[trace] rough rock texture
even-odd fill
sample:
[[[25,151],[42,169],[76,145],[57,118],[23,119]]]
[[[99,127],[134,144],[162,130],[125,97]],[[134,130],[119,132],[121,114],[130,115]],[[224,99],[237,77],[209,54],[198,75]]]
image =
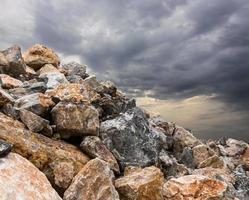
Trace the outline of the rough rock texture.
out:
[[[8,103],[14,103],[14,101],[15,101],[13,97],[8,94],[8,93],[1,89],[0,90],[0,107],[1,107]]]
[[[45,81],[46,82],[46,86],[48,89],[52,89],[61,84],[69,83],[65,76],[63,76],[65,75],[59,72],[47,72],[49,73],[44,73],[39,76],[39,78]]]
[[[68,138],[71,136],[98,135],[99,129],[99,123],[98,112],[93,106],[89,106],[83,103],[75,103],[59,102],[53,109],[51,113],[52,113],[52,117],[53,121],[56,126],[57,130],[63,138]]]
[[[23,82],[19,80],[11,77],[5,74],[0,74],[0,81],[1,87],[5,89],[9,89],[17,87],[21,87],[23,83],[21,83]]]
[[[165,199],[170,200],[179,200],[183,199],[190,200],[194,199],[198,200],[219,199],[224,199],[225,191],[226,193],[227,186],[224,182],[204,176],[198,175],[190,175],[186,176],[183,176],[179,178],[173,178],[165,183],[163,187],[163,195]]]
[[[12,151],[21,155],[26,158],[30,161],[38,168],[43,172],[44,172],[53,185],[59,192],[63,192],[70,184],[73,178],[88,161],[89,159],[86,155],[82,153],[75,147],[71,145],[61,141],[56,141],[48,138],[40,134],[34,133],[27,130],[23,124],[17,121],[12,119],[1,113],[0,114],[0,139],[2,139],[13,145],[13,149]]]
[[[39,44],[36,44],[28,49],[23,55],[24,60],[26,64],[35,70],[39,70],[43,65],[47,64],[51,64],[57,67],[60,63],[59,57],[57,55],[53,50],[49,48]]]
[[[208,146],[203,144],[201,144],[196,146],[192,148],[194,163],[195,163],[197,167],[198,166],[205,160],[214,155],[214,152],[211,150],[210,150]]]
[[[111,169],[118,173],[119,173],[119,166],[115,158],[111,152],[110,152],[102,142],[99,137],[93,136],[88,136],[84,138],[80,145],[81,150],[89,156],[89,157],[94,158],[98,157],[99,158],[105,161],[110,165]]]
[[[5,61],[0,61],[3,62],[7,61],[8,63],[8,65],[3,65],[1,69],[1,73],[7,74],[14,77],[18,77],[21,75],[26,73],[26,66],[22,57],[21,50],[21,48],[17,45],[15,45],[3,51],[2,52],[2,53],[5,57],[5,59],[0,59]]]
[[[33,93],[35,94],[26,95],[22,97],[15,101],[14,107],[19,110],[24,109],[28,110],[40,116],[46,116],[46,115],[50,110],[54,103],[50,98],[45,95],[41,93]]]
[[[148,167],[143,169],[138,169],[128,173],[129,174],[125,176],[120,178],[115,181],[115,186],[118,191],[123,199],[136,200],[163,200],[162,193],[162,189],[164,181],[163,174],[159,169],[153,166],[152,167]]]
[[[24,158],[19,155],[14,153],[10,153],[6,158],[0,158],[0,188],[1,200],[35,200],[61,200],[60,196],[56,192],[51,185],[44,174],[37,169],[34,165]]]
[[[71,62],[62,66],[66,71],[68,76],[76,75],[84,79],[89,76],[88,75],[86,72],[86,66],[80,64],[73,61],[74,62]]]
[[[64,195],[64,200],[84,200],[82,199],[91,200],[119,200],[119,195],[115,188],[113,184],[114,176],[113,172],[110,169],[108,163],[105,162],[100,159],[96,158],[88,162],[84,167],[74,178],[71,185],[70,186],[66,191]]]
[[[8,143],[2,140],[0,140],[0,158],[3,157],[4,157],[9,154],[12,148],[12,147],[13,146]]]
[[[38,70],[38,74],[40,75],[45,74],[51,72],[58,72],[59,73],[58,67],[57,69],[54,65],[50,64],[46,64],[44,65]]]
[[[49,121],[44,119],[37,115],[29,111],[22,109],[24,110],[20,110],[20,118],[22,122],[26,125],[28,129],[34,132],[39,133],[41,132],[43,134],[50,137],[54,134],[53,133],[52,129],[49,125]]]
[[[167,148],[166,143],[166,136],[159,132],[151,131],[149,127],[148,122],[142,110],[138,108],[134,108],[129,110],[125,113],[111,120],[107,120],[101,123],[100,132],[100,136],[104,143],[107,147],[113,154],[120,163],[120,164],[124,170],[125,166],[133,165],[134,166],[146,166],[154,164],[158,162],[158,157],[159,153],[163,147]]]

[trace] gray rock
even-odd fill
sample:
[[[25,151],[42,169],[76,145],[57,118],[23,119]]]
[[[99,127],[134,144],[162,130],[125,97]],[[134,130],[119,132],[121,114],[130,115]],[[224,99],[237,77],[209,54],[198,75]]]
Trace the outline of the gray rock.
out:
[[[192,149],[188,147],[185,147],[183,150],[183,151],[180,157],[179,162],[190,168],[194,169],[196,166],[194,162],[194,159]]]
[[[69,83],[64,74],[57,72],[49,72],[47,73],[42,74],[38,77],[41,79],[45,82],[46,82],[46,85],[47,89],[53,89],[57,86],[61,84],[68,83]]]
[[[47,89],[46,84],[43,82],[38,82],[31,84],[29,88],[29,90],[33,93],[39,92],[44,93]]]
[[[15,45],[3,51],[2,52],[2,53],[5,57],[8,62],[8,65],[6,65],[3,67],[2,68],[2,73],[7,74],[14,77],[18,77],[21,75],[26,73],[26,65],[22,57],[21,50],[21,48],[17,45]]]
[[[149,124],[145,115],[140,108],[134,107],[136,108],[131,109],[117,117],[113,119],[105,121],[101,123],[100,132],[100,136],[103,142],[107,147],[113,154],[119,162],[122,169],[123,170],[125,166],[143,166],[141,167],[152,165],[159,162],[159,154],[162,149],[167,148],[167,145],[165,144],[166,136],[162,133],[154,130],[150,131]]]
[[[240,199],[249,199],[249,178],[246,174],[245,169],[241,165],[237,167],[233,173],[235,178],[235,182],[234,186],[237,191],[238,195],[239,198],[240,196]]]
[[[7,92],[2,89],[0,89],[0,107],[4,106],[6,103],[14,103],[14,101],[15,101],[13,97],[8,94]]]
[[[2,140],[0,140],[0,158],[4,157],[10,153],[12,148],[12,145]]]
[[[68,75],[70,76],[66,76],[66,79],[71,83],[76,83],[80,84],[84,83],[84,78],[83,80],[80,76],[76,75]]]
[[[62,66],[67,72],[67,73],[69,76],[73,75],[77,75],[84,79],[84,78],[88,77],[88,74],[86,72],[86,66],[80,64],[76,62],[71,62]]]

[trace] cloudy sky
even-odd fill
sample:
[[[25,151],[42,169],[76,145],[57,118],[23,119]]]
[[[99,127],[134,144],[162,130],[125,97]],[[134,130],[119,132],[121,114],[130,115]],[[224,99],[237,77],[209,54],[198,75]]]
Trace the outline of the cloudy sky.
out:
[[[138,104],[155,113],[160,113],[167,121],[174,121],[204,138],[216,138],[226,136],[249,140],[249,0],[243,0],[107,0],[103,1],[81,0],[1,0],[0,29],[0,48],[3,49],[15,43],[20,44],[23,50],[35,43],[41,43],[53,48],[58,52],[64,62],[75,60],[88,65],[89,71],[96,74],[101,79],[111,79],[124,91],[130,95],[137,97]]]

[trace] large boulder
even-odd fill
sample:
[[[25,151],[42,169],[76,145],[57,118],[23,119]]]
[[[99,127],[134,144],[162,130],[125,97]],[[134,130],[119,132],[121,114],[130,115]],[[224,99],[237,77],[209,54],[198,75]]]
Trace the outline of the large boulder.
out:
[[[22,81],[19,80],[11,77],[5,74],[0,74],[0,81],[1,87],[5,89],[9,89],[17,87],[21,87],[23,85]]]
[[[44,174],[37,169],[34,165],[24,158],[19,155],[14,153],[10,153],[6,158],[0,158],[0,192],[2,200],[15,200],[19,199],[32,200],[61,200],[60,196],[56,192],[51,185]]]
[[[15,101],[14,107],[18,110],[25,109],[30,111],[36,114],[37,115],[45,117],[48,113],[50,110],[53,105],[54,107],[54,102],[47,96],[41,93],[36,93],[32,94],[26,95],[22,97]]]
[[[64,191],[70,184],[73,178],[89,160],[89,158],[75,147],[62,141],[56,141],[46,137],[40,134],[34,133],[26,129],[24,125],[20,122],[0,113],[0,139],[4,140],[9,143],[13,145],[12,151],[17,153],[28,159],[30,161],[39,169],[45,174],[55,188],[62,194]]]
[[[74,178],[71,185],[70,186],[66,191],[64,195],[64,200],[84,200],[82,199],[91,200],[119,200],[119,195],[115,188],[113,184],[114,179],[114,175],[112,171],[110,169],[108,163],[105,162],[100,159],[96,158],[88,162],[84,167]]]
[[[111,169],[118,173],[119,173],[119,166],[114,156],[113,155],[107,148],[100,139],[99,137],[95,136],[86,136],[83,140],[80,145],[81,150],[89,156],[89,157],[94,158],[98,157],[99,158],[105,161],[110,165]]]
[[[100,136],[103,142],[107,147],[113,154],[120,163],[122,168],[129,165],[138,166],[148,166],[154,164],[158,162],[159,153],[163,148],[167,148],[166,137],[163,133],[150,129],[149,124],[147,120],[145,115],[142,110],[136,107],[136,108],[131,109],[117,117],[113,119],[105,121],[101,123],[100,132]]]
[[[51,64],[57,67],[59,66],[60,62],[58,55],[51,49],[42,45],[38,44],[37,44],[27,49],[27,50],[23,55],[24,60],[26,64],[35,70],[39,70],[43,65],[47,64]]]
[[[2,54],[6,57],[5,58],[9,64],[7,65],[2,66],[1,71],[1,73],[7,74],[14,77],[20,77],[20,75],[22,75],[26,73],[26,66],[24,61],[22,57],[21,50],[21,48],[17,45],[15,45],[11,47],[3,51],[2,50]],[[3,60],[2,58],[1,60]]]
[[[115,186],[121,196],[121,199],[147,200],[163,200],[162,192],[162,188],[164,183],[164,179],[163,174],[159,169],[153,166],[149,167],[147,167],[147,168],[134,170],[127,174],[126,176],[118,178],[115,182]]]
[[[99,120],[98,111],[92,106],[82,103],[60,102],[51,110],[53,122],[56,126],[57,130],[60,134],[62,138],[68,138],[71,136],[77,136],[94,135],[98,135],[99,129]]]

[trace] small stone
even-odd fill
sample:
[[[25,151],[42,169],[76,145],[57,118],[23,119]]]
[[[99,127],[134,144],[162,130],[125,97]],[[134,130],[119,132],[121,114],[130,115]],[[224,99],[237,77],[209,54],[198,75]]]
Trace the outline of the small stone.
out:
[[[215,156],[212,156],[202,161],[198,166],[198,168],[210,167],[217,168],[221,168],[225,167],[225,164],[222,158],[217,156],[218,155],[213,155]]]
[[[164,199],[171,200],[189,199],[190,200],[194,199],[198,200],[217,199],[223,199],[224,196],[227,188],[227,186],[224,182],[204,176],[198,175],[187,175],[177,178],[173,178],[166,182],[163,187],[163,193]]]
[[[59,72],[49,72],[47,73],[42,74],[38,77],[41,79],[45,82],[46,82],[46,85],[47,89],[52,89],[57,88],[55,87],[61,84],[64,84],[69,83],[64,74],[63,74]]]
[[[52,72],[56,72],[60,73],[60,72],[54,65],[50,64],[46,64],[44,65],[38,70],[38,74],[40,75]]]
[[[23,85],[22,81],[16,79],[9,76],[5,74],[0,74],[0,83],[3,89],[9,89],[17,87],[21,87]]]
[[[115,186],[121,196],[121,199],[127,199],[146,200],[163,200],[162,191],[162,189],[164,181],[163,173],[157,168],[153,166],[138,170],[136,170],[123,177],[118,178],[115,182]]]
[[[13,77],[21,77],[19,76],[26,73],[26,66],[24,61],[22,57],[21,50],[21,48],[17,45],[15,45],[3,51],[2,52],[8,62],[8,65],[4,66],[2,69],[2,73],[7,74]]]
[[[80,64],[75,62],[71,62],[62,66],[67,72],[68,77],[69,76],[73,75],[77,75],[84,79],[89,76],[88,75],[86,72],[86,66]]]
[[[4,158],[1,158],[0,165],[0,192],[2,200],[43,200],[61,200],[60,196],[56,192],[51,185],[44,174],[37,169],[34,165],[24,158],[19,155],[14,153],[10,153],[9,155]]]
[[[50,110],[53,105],[54,107],[54,102],[48,97],[45,95],[41,93],[33,93],[35,94],[26,95],[22,97],[15,101],[14,107],[18,110],[25,109],[34,113],[39,116],[45,117]]]
[[[82,103],[75,103],[59,102],[52,110],[52,117],[53,121],[57,128],[58,133],[60,133],[61,137],[64,138],[68,138],[71,136],[79,136],[94,135],[98,135],[99,129],[99,122],[98,111],[92,106],[86,105]]]
[[[58,55],[51,49],[42,45],[38,44],[37,44],[27,49],[27,50],[23,55],[24,60],[27,65],[35,70],[39,70],[43,65],[47,64],[51,64],[57,67],[59,66],[60,62]]]
[[[37,115],[29,111],[22,109],[24,110],[20,110],[20,118],[21,120],[28,128],[30,130],[37,133],[41,133],[47,136],[51,137],[53,134],[52,128],[49,125],[49,121],[44,119]]]
[[[98,157],[99,158],[105,161],[110,165],[111,169],[118,173],[119,173],[119,166],[115,158],[111,152],[110,152],[102,142],[99,137],[93,136],[88,136],[84,138],[80,145],[81,150],[89,156],[89,157],[94,158]]]
[[[64,200],[84,200],[82,199],[91,200],[119,200],[119,195],[115,188],[113,184],[114,176],[113,172],[110,169],[108,163],[97,158],[95,158],[87,163],[83,168],[74,178],[71,185],[70,186],[66,191],[64,194]]]
[[[0,107],[1,107],[8,103],[14,103],[15,100],[13,100],[15,99],[11,97],[8,93],[1,89],[0,90]]]
[[[2,140],[0,140],[0,158],[7,156],[11,151],[12,147],[12,145]]]

